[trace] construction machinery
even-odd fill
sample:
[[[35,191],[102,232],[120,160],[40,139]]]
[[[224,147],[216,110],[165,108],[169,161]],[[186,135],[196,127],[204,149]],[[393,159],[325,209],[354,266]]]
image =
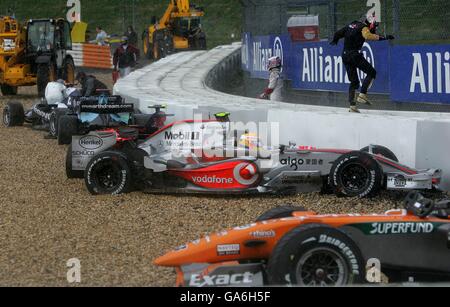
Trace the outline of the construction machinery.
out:
[[[152,23],[143,35],[143,50],[147,58],[157,60],[176,51],[185,50],[204,50],[207,48],[206,41],[206,36],[201,27],[201,19],[204,15],[203,9],[190,4],[189,0],[171,0],[162,18],[158,21],[156,17],[153,17]]]
[[[69,83],[74,83],[75,75],[75,67],[73,59],[67,51],[72,49],[71,32],[70,24],[66,21],[62,19],[49,19],[29,20],[24,25],[20,25],[18,21],[12,17],[6,16],[0,18],[0,86],[3,95],[16,95],[19,86],[32,86],[37,85],[39,96],[43,97],[47,83],[58,79],[62,79]]]

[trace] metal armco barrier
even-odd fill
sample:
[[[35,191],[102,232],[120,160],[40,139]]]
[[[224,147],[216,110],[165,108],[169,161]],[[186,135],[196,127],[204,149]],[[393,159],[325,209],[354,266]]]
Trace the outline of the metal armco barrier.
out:
[[[94,68],[105,69],[113,69],[113,60],[111,55],[111,51],[109,46],[101,46],[93,44],[73,44],[72,51],[68,52],[73,56],[76,67]]]

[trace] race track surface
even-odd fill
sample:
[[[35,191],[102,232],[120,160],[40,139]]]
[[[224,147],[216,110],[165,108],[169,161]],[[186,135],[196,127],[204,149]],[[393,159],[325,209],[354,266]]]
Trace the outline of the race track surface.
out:
[[[372,200],[348,199],[314,193],[290,197],[198,197],[149,195],[138,192],[129,195],[93,197],[87,191],[82,180],[66,180],[64,164],[67,147],[57,145],[56,140],[44,140],[45,132],[32,131],[28,126],[9,129],[0,126],[0,286],[68,286],[66,278],[67,269],[66,262],[73,257],[81,260],[82,286],[174,286],[175,275],[172,269],[164,269],[153,266],[152,261],[166,251],[211,232],[249,223],[265,211],[275,206],[285,204],[296,204],[321,213],[379,213],[402,206],[401,195],[387,194]],[[30,107],[37,99],[34,88],[23,88],[13,100],[20,101]],[[11,98],[0,97],[1,110]],[[110,74],[102,74],[100,78],[109,81]]]

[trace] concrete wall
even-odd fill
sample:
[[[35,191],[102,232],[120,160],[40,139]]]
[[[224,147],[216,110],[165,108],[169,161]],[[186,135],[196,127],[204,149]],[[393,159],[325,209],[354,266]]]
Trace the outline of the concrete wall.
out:
[[[213,88],[224,88],[231,81],[230,75],[238,71],[240,43],[234,45],[218,47],[208,52],[201,51],[178,53],[135,72],[117,83],[114,90],[118,94],[137,104],[142,112],[150,112],[148,106],[154,104],[168,104],[168,112],[177,114],[172,120],[189,119],[200,112],[205,119],[219,111],[232,111],[232,120],[246,122],[266,122],[279,124],[281,144],[294,141],[299,145],[359,149],[370,144],[380,144],[391,148],[406,165],[422,168],[443,168],[445,177],[443,186],[450,191],[450,164],[447,159],[450,151],[450,114],[438,113],[403,112],[366,110],[363,114],[349,114],[347,109],[328,107],[265,101],[257,99],[236,96],[220,92]]]

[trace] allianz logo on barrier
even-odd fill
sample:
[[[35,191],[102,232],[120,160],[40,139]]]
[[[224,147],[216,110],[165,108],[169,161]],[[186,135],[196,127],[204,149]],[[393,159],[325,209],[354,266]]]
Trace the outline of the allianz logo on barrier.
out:
[[[254,53],[253,62],[253,71],[261,71],[259,72],[267,71],[268,61],[271,57],[276,56],[280,57],[282,61],[282,65],[284,66],[284,60],[283,45],[280,37],[276,37],[273,44],[273,48],[263,48],[262,43],[257,41],[253,42],[253,55]]]
[[[450,94],[450,52],[443,53],[439,52],[433,53],[429,52],[425,54],[419,53],[411,53],[414,60],[412,70],[410,86],[410,92],[414,93],[418,90],[425,95],[427,93],[432,94],[438,93],[439,94],[445,93],[446,94]],[[427,68],[427,73],[425,73],[425,68]]]
[[[344,83],[350,84],[343,61],[342,56],[336,56],[324,55],[324,49],[321,47],[316,47],[314,48],[302,48],[303,56],[303,60],[301,76],[302,82],[311,82]],[[372,48],[368,43],[364,43],[362,51],[363,56],[370,64],[376,68],[374,54]],[[358,73],[361,80],[365,79],[365,74],[360,71]]]

